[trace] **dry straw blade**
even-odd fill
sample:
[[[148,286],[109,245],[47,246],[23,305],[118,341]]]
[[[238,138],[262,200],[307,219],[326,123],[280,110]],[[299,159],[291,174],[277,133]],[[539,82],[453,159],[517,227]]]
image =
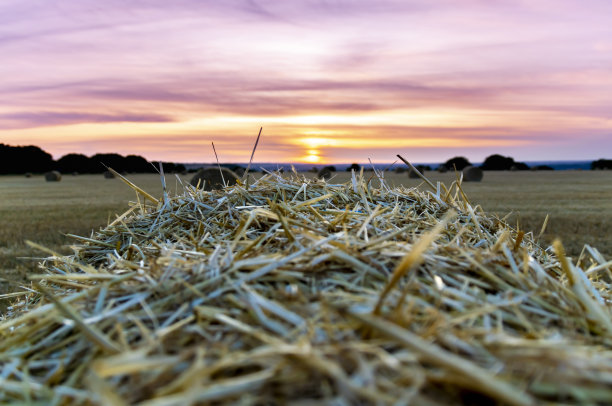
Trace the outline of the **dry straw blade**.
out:
[[[532,236],[482,212],[465,197],[460,180],[449,187],[430,184],[434,192],[386,185],[381,172],[368,180],[362,171],[344,185],[294,175],[264,174],[248,185],[240,182],[220,190],[206,191],[190,187],[147,210],[131,209],[91,237],[75,237],[74,255],[64,256],[48,251],[39,274],[31,275],[32,286],[22,286],[0,323],[0,403],[169,405],[206,403],[285,404],[424,404],[451,405],[481,401],[521,405],[554,403],[573,404],[611,404],[612,345],[610,263],[588,246],[577,262],[566,257],[559,242],[553,250],[542,247]],[[158,203],[157,199],[116,173],[141,196]]]
[[[116,176],[118,177],[125,183],[133,189],[144,197],[148,199],[152,202],[156,204],[160,201],[136,185],[119,173],[113,169],[109,167],[107,169]]]
[[[352,317],[369,327],[384,335],[388,336],[415,352],[423,360],[448,369],[450,371],[466,378],[474,388],[505,404],[518,406],[535,405],[535,400],[511,385],[495,377],[488,371],[434,344],[428,342],[420,337],[385,320],[373,315],[353,313],[347,313]]]

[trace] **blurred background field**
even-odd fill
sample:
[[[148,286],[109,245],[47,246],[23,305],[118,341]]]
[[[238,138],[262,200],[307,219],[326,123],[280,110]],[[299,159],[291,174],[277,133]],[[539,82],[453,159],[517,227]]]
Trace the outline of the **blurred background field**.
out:
[[[27,246],[24,240],[30,240],[62,254],[70,253],[68,233],[87,236],[128,209],[128,203],[136,199],[135,193],[119,179],[105,179],[100,175],[81,175],[77,176],[64,176],[61,182],[45,182],[44,177],[2,176],[0,182],[0,294],[10,292],[14,283],[24,281],[28,273],[36,272],[37,257],[44,255]],[[542,244],[546,247],[556,236],[561,238],[570,256],[578,257],[585,243],[594,246],[607,258],[612,258],[612,171],[530,171],[504,172],[485,172],[483,182],[464,183],[464,189],[472,204],[479,204],[486,212],[501,217],[507,216],[508,223],[538,235],[547,213],[549,217],[547,229],[542,238]],[[155,196],[161,196],[160,176],[148,174],[128,175],[133,182]],[[385,172],[387,184],[426,188],[419,179],[410,179],[406,173]],[[456,178],[454,173],[426,172],[426,176],[434,183],[440,181],[448,185]],[[329,182],[338,183],[349,181],[350,173],[337,171]],[[167,175],[167,183],[171,193],[182,188],[174,175]],[[180,176],[187,183],[191,175]],[[366,177],[372,176],[373,172],[365,172]],[[0,313],[6,304],[0,303]],[[304,173],[311,178],[313,173]]]

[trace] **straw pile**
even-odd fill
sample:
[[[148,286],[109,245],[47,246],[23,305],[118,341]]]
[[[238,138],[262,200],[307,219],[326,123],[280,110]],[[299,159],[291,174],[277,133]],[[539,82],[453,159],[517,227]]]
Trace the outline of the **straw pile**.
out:
[[[448,188],[428,183],[432,191],[387,187],[382,180],[367,180],[362,173],[344,185],[269,174],[256,181],[209,192],[186,185],[183,194],[158,200],[132,185],[153,204],[145,207],[143,199],[91,238],[78,237],[74,255],[47,258],[30,286],[24,286],[0,327],[0,403],[181,405],[188,404],[425,404],[430,405],[494,403],[528,405],[551,401],[569,404],[603,404],[612,402],[611,264],[590,246],[576,263],[565,257],[560,243],[555,244],[556,255],[539,247],[533,236],[484,214],[478,206],[471,205],[456,182]]]

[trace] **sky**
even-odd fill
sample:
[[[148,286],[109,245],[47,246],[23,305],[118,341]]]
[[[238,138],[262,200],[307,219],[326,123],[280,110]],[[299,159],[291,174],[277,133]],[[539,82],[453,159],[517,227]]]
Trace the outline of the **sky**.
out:
[[[522,161],[612,158],[612,0],[405,0],[266,1],[248,0],[1,0],[0,9],[0,144],[40,146],[57,158],[72,152],[87,154],[112,152],[141,155],[149,159],[182,162],[213,162],[212,141],[222,162],[247,162],[260,127],[264,127],[254,160],[260,162],[344,163],[353,162],[393,162],[397,153],[414,162],[441,162],[458,155],[477,163],[495,152]]]

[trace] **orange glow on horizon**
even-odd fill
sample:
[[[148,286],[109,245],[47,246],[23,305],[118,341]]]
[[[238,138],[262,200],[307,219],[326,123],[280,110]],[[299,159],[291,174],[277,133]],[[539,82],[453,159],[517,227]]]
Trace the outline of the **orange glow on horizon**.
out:
[[[363,161],[383,150],[430,149],[499,149],[493,152],[535,144],[540,140],[527,135],[546,131],[550,117],[537,112],[523,113],[508,111],[488,115],[479,110],[456,110],[456,120],[435,125],[418,119],[420,126],[405,122],[394,122],[399,116],[382,111],[365,115],[359,124],[351,124],[348,115],[313,116],[320,120],[305,120],[309,122],[332,122],[332,116],[339,120],[332,125],[294,124],[293,116],[265,117],[272,122],[259,121],[259,117],[213,115],[207,118],[191,118],[188,114],[173,122],[120,122],[104,123],[88,122],[18,129],[0,130],[3,142],[20,146],[26,138],[29,144],[39,145],[53,154],[56,159],[68,153],[84,153],[90,155],[100,152],[113,152],[142,155],[149,159],[182,162],[214,162],[210,142],[214,141],[222,161],[247,162],[257,129],[261,123],[264,128],[255,158],[258,162],[296,162],[316,164],[330,164],[351,161]],[[572,116],[556,120],[568,128],[600,128],[603,120],[586,120],[582,117]],[[487,116],[484,123],[477,124],[482,116]],[[481,129],[489,126],[491,135]],[[417,110],[412,111],[412,118],[421,110]],[[84,144],[89,146],[87,150],[82,149]],[[389,153],[389,161],[395,154]],[[511,121],[512,127],[506,126]]]

